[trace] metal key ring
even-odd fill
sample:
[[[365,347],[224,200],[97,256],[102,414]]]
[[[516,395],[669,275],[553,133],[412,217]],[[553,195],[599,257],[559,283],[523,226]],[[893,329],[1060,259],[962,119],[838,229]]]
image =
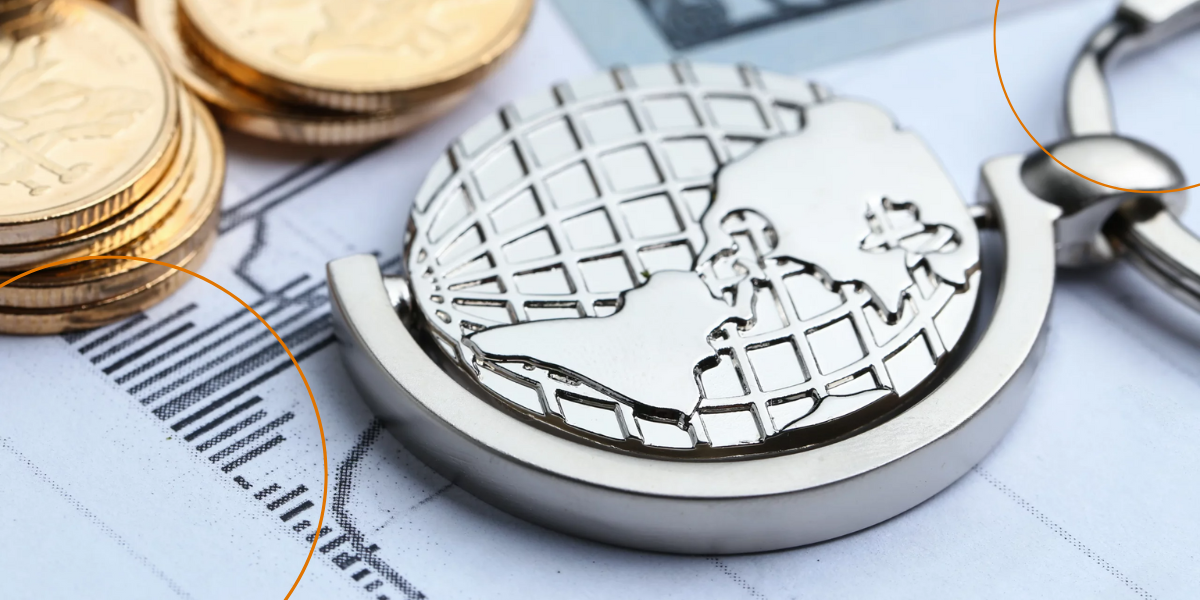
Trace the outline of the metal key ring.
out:
[[[1155,46],[1200,24],[1200,0],[1124,0],[1113,19],[1097,30],[1077,57],[1068,80],[1066,98],[1066,128],[1072,137],[1114,135],[1117,129],[1105,68],[1128,54]],[[1114,243],[1129,250],[1129,255],[1145,274],[1186,303],[1200,311],[1200,238],[1185,228],[1159,198],[1145,196],[1118,212],[1105,229]]]

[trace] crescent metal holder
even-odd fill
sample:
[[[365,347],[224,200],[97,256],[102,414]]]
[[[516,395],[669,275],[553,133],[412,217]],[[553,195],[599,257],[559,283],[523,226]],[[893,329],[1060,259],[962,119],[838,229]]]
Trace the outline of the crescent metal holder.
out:
[[[625,546],[684,553],[730,553],[768,550],[818,542],[871,526],[921,503],[961,476],[995,445],[1022,407],[1053,289],[1057,222],[1065,211],[1034,196],[1021,177],[1022,157],[991,163],[985,171],[991,218],[967,207],[929,148],[875,105],[835,98],[808,82],[742,67],[677,63],[618,69],[515,103],[465,133],[433,168],[415,201],[405,241],[407,277],[382,276],[374,257],[356,256],[330,263],[330,281],[347,365],[372,407],[415,454],[479,497],[522,517],[562,531]],[[977,217],[1019,244],[990,261],[982,255]],[[987,264],[1001,265],[1003,286],[990,311],[981,311],[981,279]]]
[[[329,280],[346,364],[369,404],[407,448],[457,484],[506,511],[554,529],[622,546],[691,554],[756,552],[820,542],[869,527],[918,505],[959,478],[992,449],[1020,412],[1039,356],[1057,268],[1107,262],[1128,248],[1137,263],[1187,301],[1198,303],[1200,247],[1174,217],[1185,207],[1182,193],[1121,193],[1076,176],[1040,152],[992,159],[982,167],[980,205],[965,204],[929,148],[875,105],[834,97],[811,83],[743,67],[677,63],[614,69],[515,103],[464,133],[435,164],[415,200],[405,239],[405,276],[384,276],[372,256],[353,256],[329,264]],[[1130,0],[1086,47],[1070,80],[1067,112],[1073,137],[1050,148],[1066,163],[1136,191],[1180,188],[1183,174],[1168,156],[1144,143],[1113,134],[1101,67],[1117,49],[1158,41],[1198,20],[1197,2]],[[985,254],[980,233],[1000,236],[1003,250]],[[999,281],[998,293],[981,294],[983,281]]]

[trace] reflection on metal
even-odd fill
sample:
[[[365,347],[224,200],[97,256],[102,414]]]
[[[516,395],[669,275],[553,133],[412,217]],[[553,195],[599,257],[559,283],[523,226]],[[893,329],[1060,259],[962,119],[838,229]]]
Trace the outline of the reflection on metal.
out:
[[[1112,19],[1098,29],[1080,52],[1068,78],[1065,106],[1067,133],[1077,139],[1065,143],[1089,147],[1072,157],[1076,162],[1089,159],[1092,172],[1085,172],[1068,159],[1063,160],[1081,173],[1108,184],[1131,189],[1150,190],[1174,189],[1190,184],[1170,158],[1141,143],[1128,140],[1118,135],[1105,71],[1106,67],[1128,54],[1146,50],[1200,25],[1200,0],[1124,0]],[[1091,260],[1114,256],[1113,246],[1129,249],[1132,260],[1147,276],[1186,303],[1200,310],[1200,238],[1186,229],[1176,217],[1183,210],[1183,197],[1180,193],[1141,195],[1134,199],[1110,190],[1087,189],[1069,180],[1073,173],[1054,173],[1052,178],[1082,188],[1072,195],[1075,201],[1084,192],[1106,201],[1098,203],[1109,211],[1103,220],[1106,236],[1096,235],[1094,245],[1102,250],[1091,254]],[[1131,159],[1128,152],[1113,152],[1113,145],[1128,148],[1138,147]],[[1117,210],[1119,203],[1110,200],[1114,197],[1124,201],[1123,209]],[[1107,144],[1097,143],[1097,139],[1110,139]]]
[[[632,450],[698,451],[697,457],[794,449],[835,439],[901,406],[949,358],[971,320],[978,291],[969,283],[979,264],[979,242],[973,221],[940,166],[917,137],[897,130],[888,115],[869,105],[847,101],[820,103],[738,83],[759,74],[729,69],[729,84],[678,83],[612,91],[496,133],[471,156],[454,157],[458,168],[413,218],[409,262],[415,303],[452,359],[511,408],[562,431]],[[807,276],[838,301],[815,312],[786,283]]]
[[[465,488],[510,512],[564,531],[638,548],[695,553],[759,551],[821,541],[861,529],[913,507],[958,478],[990,449],[1016,417],[1038,350],[1054,277],[1054,221],[1062,212],[1029,192],[1021,178],[1021,157],[990,163],[984,179],[993,204],[988,211],[969,211],[927,147],[873,105],[834,99],[808,83],[743,67],[673,64],[614,70],[513,104],[465,133],[434,167],[415,200],[405,246],[411,294],[398,278],[383,279],[372,257],[351,257],[330,264],[330,282],[349,368],[374,410],[412,451]],[[966,335],[975,318],[982,275],[977,212],[1020,244],[1005,246],[1003,281],[991,324],[977,337]]]

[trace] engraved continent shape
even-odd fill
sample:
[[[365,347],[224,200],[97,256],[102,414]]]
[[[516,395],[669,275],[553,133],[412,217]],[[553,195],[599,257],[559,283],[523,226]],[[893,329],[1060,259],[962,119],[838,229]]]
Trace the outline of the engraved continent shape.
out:
[[[896,130],[888,115],[869,105],[847,102],[823,107],[841,113],[829,119],[813,119],[803,134],[779,138],[758,147],[745,159],[730,164],[718,174],[714,201],[705,214],[702,225],[709,239],[697,262],[702,264],[730,251],[737,245],[721,224],[732,213],[747,211],[759,214],[775,226],[778,243],[765,258],[793,260],[816,266],[831,280],[839,283],[860,282],[868,287],[880,307],[893,316],[899,313],[905,291],[913,283],[907,267],[914,261],[905,247],[880,245],[879,231],[863,239],[864,219],[872,219],[878,227],[886,217],[871,207],[895,206],[892,201],[921,198],[931,179],[940,179],[940,168],[918,138]],[[949,260],[931,259],[931,268],[942,279],[959,286],[965,285],[973,265],[957,256]],[[953,236],[954,224],[921,225],[921,233],[931,228]],[[913,247],[914,254],[937,254],[947,244],[931,249]]]
[[[622,310],[606,318],[543,321],[486,330],[472,336],[469,341],[492,359],[529,361],[543,368],[564,371],[588,384],[643,408],[643,412],[669,411],[676,418],[685,418],[694,412],[701,400],[696,384],[695,366],[714,353],[707,336],[727,322],[749,322],[753,316],[749,310],[750,302],[743,302],[740,313],[723,300],[713,297],[708,287],[698,275],[690,272],[660,272],[644,286],[624,293]],[[629,352],[631,343],[638,347],[636,352]]]
[[[974,227],[956,192],[931,154],[917,137],[896,129],[888,115],[867,104],[840,102],[813,108],[808,126],[800,134],[772,139],[717,173],[713,200],[700,222],[707,240],[693,271],[665,271],[652,275],[644,286],[624,293],[616,314],[606,317],[528,322],[490,328],[470,335],[464,342],[484,364],[521,362],[576,385],[581,384],[633,408],[633,415],[669,421],[686,430],[696,411],[738,409],[739,399],[707,399],[697,377],[703,370],[723,360],[721,339],[754,328],[755,285],[766,285],[765,264],[797,263],[797,270],[816,270],[833,287],[846,284],[862,285],[887,322],[898,322],[906,295],[917,293],[911,270],[923,264],[934,277],[963,290],[978,267],[978,239],[973,235],[960,235]],[[850,393],[827,392],[837,400],[827,404],[819,396],[808,411],[770,425],[766,405],[755,407],[760,425],[768,437],[804,419],[815,421],[837,419],[893,392],[887,387]],[[759,264],[747,265],[737,228],[749,222],[732,216],[759,215],[754,222],[769,229],[766,248],[756,248]],[[740,276],[718,280],[715,264],[728,272],[731,262]]]

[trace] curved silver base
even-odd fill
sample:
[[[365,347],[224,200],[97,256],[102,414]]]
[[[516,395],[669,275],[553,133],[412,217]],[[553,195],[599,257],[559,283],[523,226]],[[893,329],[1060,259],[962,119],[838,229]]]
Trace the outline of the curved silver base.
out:
[[[951,484],[987,454],[1008,429],[1025,403],[1027,385],[1037,361],[1054,280],[1055,255],[1053,223],[1060,211],[1033,197],[1020,179],[1021,156],[996,159],[984,168],[985,191],[994,199],[995,214],[1007,241],[1003,281],[993,320],[976,347],[951,377],[912,408],[871,430],[827,446],[786,455],[739,461],[681,462],[624,454],[570,441],[531,426],[469,393],[433,362],[400,321],[373,256],[355,256],[330,263],[328,271],[345,361],[367,401],[397,437],[414,453],[464,489],[506,511],[551,528],[608,543],[648,550],[695,554],[743,553],[779,549],[823,541],[866,528],[912,508]]]

